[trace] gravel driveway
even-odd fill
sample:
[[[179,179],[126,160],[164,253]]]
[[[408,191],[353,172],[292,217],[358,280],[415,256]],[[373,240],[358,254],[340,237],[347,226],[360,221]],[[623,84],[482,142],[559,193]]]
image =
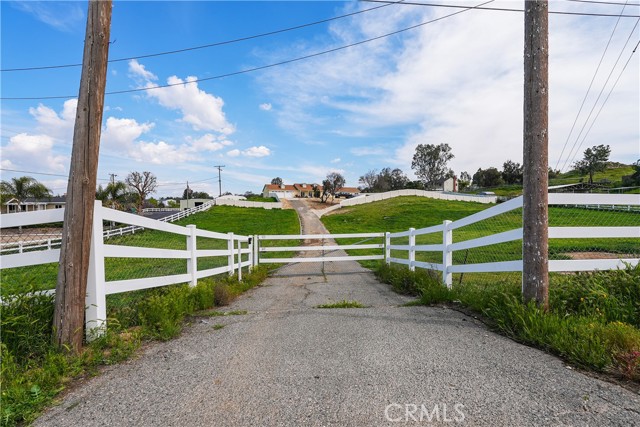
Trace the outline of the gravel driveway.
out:
[[[569,369],[561,360],[497,335],[472,318],[450,309],[435,307],[403,307],[407,299],[392,292],[356,263],[327,263],[323,275],[318,264],[298,264],[282,267],[276,275],[235,301],[228,310],[248,310],[246,315],[198,319],[177,339],[148,347],[137,359],[106,369],[103,374],[78,387],[35,423],[41,426],[364,426],[403,425],[534,426],[640,426],[640,397],[628,390]],[[293,201],[307,233],[323,232],[322,223],[299,201]],[[318,309],[317,305],[346,299],[358,301],[368,307],[357,309]],[[217,323],[226,325],[222,329],[214,328]]]

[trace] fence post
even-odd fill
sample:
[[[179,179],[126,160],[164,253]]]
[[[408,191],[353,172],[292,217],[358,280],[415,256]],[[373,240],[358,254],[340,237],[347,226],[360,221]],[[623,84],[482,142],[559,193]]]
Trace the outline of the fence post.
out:
[[[249,262],[249,266],[248,270],[250,273],[253,269],[254,265],[254,246],[255,239],[254,241],[255,236],[249,236],[248,247],[249,251],[248,258]]]
[[[106,289],[105,280],[103,226],[103,209],[101,201],[95,201],[89,264],[87,282],[87,286],[85,304],[85,335],[87,341],[92,341],[105,333],[106,329]]]
[[[443,268],[442,275],[443,283],[450,289],[452,285],[452,273],[448,271],[452,264],[452,253],[449,249],[449,247],[453,242],[452,235],[452,231],[450,227],[451,221],[445,220],[443,223]]]
[[[234,254],[234,233],[229,231],[228,236],[228,259],[229,275],[233,275],[235,273]]]
[[[187,243],[186,241],[187,251],[191,254],[187,262],[187,274],[191,275],[190,287],[195,287],[197,284],[197,246],[196,225],[191,224],[186,226],[190,230],[190,235],[187,236]]]
[[[389,265],[390,263],[390,256],[391,252],[390,245],[391,243],[390,232],[386,232],[385,235],[385,263]]]
[[[409,255],[408,253],[409,267],[410,271],[415,271],[415,264],[414,266],[415,260],[415,228],[410,228],[409,231]]]
[[[259,267],[260,261],[259,257],[260,249],[260,236],[255,234],[254,239],[255,237],[254,244],[254,249],[255,253],[254,258],[254,264]]]
[[[242,243],[240,239],[237,240],[237,245],[238,269],[238,281],[242,281]]]

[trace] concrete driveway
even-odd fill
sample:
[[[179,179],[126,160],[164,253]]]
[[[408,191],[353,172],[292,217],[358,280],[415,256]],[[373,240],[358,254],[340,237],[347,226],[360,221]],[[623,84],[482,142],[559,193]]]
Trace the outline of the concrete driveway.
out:
[[[404,307],[407,298],[395,294],[355,262],[327,263],[323,272],[319,264],[295,264],[282,267],[275,276],[235,301],[228,310],[248,310],[246,315],[196,319],[177,340],[150,345],[137,359],[106,369],[104,373],[77,388],[36,422],[42,426],[329,426],[459,425],[478,426],[640,426],[640,396],[623,388],[577,372],[555,357],[517,343],[492,332],[472,318],[450,309],[435,307]],[[293,201],[302,219],[305,233],[322,231],[318,219],[299,201]],[[317,305],[346,299],[358,301],[368,307],[357,309],[319,309]]]

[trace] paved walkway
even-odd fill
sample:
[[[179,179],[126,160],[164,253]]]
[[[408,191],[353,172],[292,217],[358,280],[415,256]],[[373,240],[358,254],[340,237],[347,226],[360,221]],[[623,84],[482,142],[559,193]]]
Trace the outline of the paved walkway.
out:
[[[640,396],[618,386],[592,378],[566,367],[559,359],[488,331],[482,324],[456,311],[435,307],[402,307],[407,299],[395,294],[356,263],[328,263],[323,276],[318,264],[296,264],[283,267],[278,275],[234,302],[228,309],[249,311],[247,315],[199,319],[176,340],[152,345],[137,359],[111,368],[67,395],[62,402],[39,419],[36,425],[45,426],[360,426],[411,425],[528,426],[640,426]],[[304,231],[321,232],[321,223],[297,200],[293,206],[300,210]],[[317,305],[345,299],[356,300],[369,307],[361,309],[317,309]],[[221,330],[213,327],[218,323],[226,325]]]

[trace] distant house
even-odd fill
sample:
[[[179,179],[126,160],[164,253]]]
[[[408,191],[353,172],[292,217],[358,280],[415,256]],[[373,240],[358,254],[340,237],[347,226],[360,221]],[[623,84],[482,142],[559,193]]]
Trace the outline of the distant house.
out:
[[[323,190],[323,185],[304,183],[296,183],[292,185],[280,185],[268,184],[263,187],[262,195],[266,198],[269,197],[276,197],[280,199],[307,198],[319,197]],[[344,187],[339,190],[337,195],[344,197],[352,197],[360,194],[360,189],[353,187]]]
[[[294,185],[286,185],[284,184],[280,185],[270,184],[266,184],[263,188],[262,193],[263,197],[267,198],[271,197],[275,197],[278,199],[292,199],[298,196],[298,191]]]
[[[66,196],[54,196],[56,197],[51,197],[39,199],[33,198],[27,198],[18,203],[18,199],[12,198],[2,205],[2,214],[10,213],[27,212],[63,208],[66,203]]]
[[[446,192],[458,192],[457,177],[453,176],[455,177],[445,178],[441,179],[436,182],[435,190],[440,190]]]

